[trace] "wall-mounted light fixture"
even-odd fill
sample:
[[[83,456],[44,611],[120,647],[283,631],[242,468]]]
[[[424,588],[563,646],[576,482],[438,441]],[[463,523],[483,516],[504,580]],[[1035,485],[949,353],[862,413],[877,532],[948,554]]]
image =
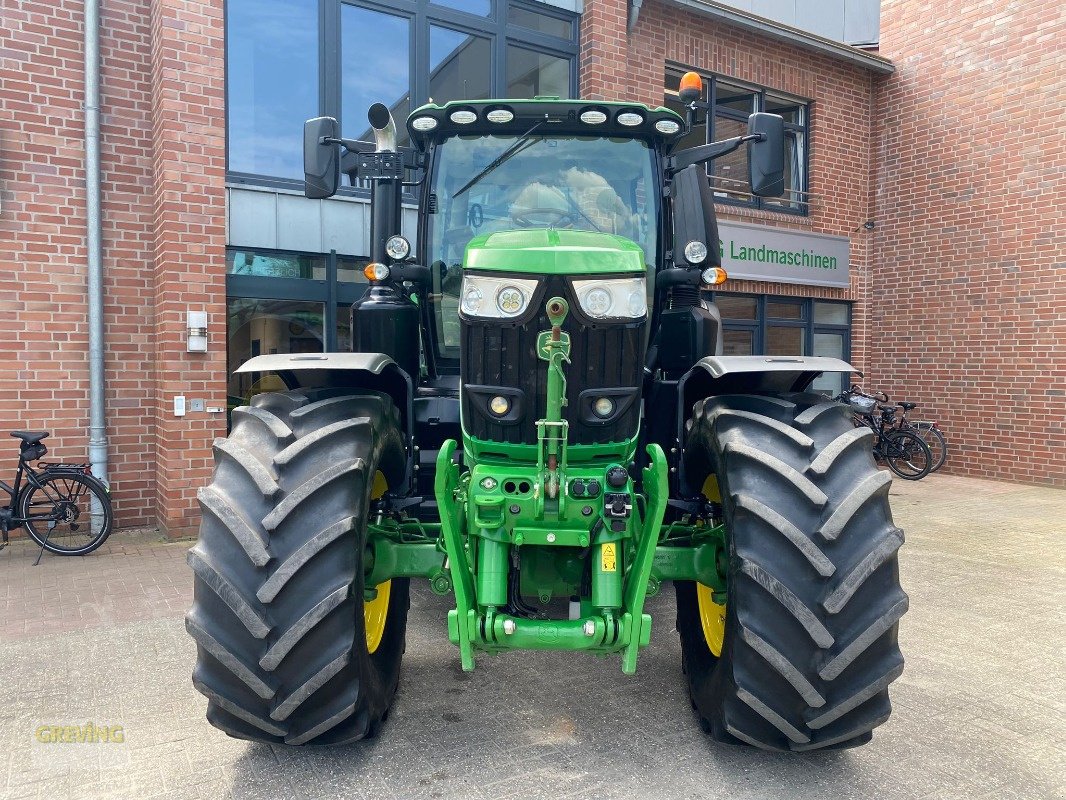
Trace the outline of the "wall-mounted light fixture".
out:
[[[207,323],[207,311],[187,311],[187,352],[206,353],[208,348]]]

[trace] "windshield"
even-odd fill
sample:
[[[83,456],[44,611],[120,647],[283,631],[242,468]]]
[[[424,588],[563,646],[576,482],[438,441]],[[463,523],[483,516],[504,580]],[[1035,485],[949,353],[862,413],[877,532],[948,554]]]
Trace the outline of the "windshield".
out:
[[[535,227],[568,228],[609,233],[629,238],[643,248],[647,264],[655,263],[657,225],[652,152],[647,142],[632,139],[567,136],[540,136],[535,134],[522,141],[519,137],[478,135],[449,138],[439,145],[432,189],[436,210],[428,215],[428,260],[433,270],[433,295],[439,355],[446,359],[458,359],[459,336],[458,299],[461,280],[460,267],[466,246],[473,237],[501,231]],[[493,168],[471,181],[496,161]]]

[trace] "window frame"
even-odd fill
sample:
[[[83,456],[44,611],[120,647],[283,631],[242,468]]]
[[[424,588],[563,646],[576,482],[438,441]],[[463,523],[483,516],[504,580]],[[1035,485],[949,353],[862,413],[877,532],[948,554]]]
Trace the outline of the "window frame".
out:
[[[716,109],[719,82],[750,90],[756,97],[756,112],[762,112],[766,107],[768,94],[775,97],[795,101],[801,110],[802,123],[784,122],[786,137],[790,131],[801,139],[802,155],[800,167],[801,180],[799,189],[786,190],[785,198],[795,197],[796,208],[778,205],[781,199],[757,197],[746,192],[748,199],[721,196],[716,186],[711,163],[704,164],[717,204],[757,209],[803,217],[809,216],[810,194],[808,190],[810,183],[810,132],[812,100],[724,75],[691,69],[675,63],[667,62],[664,76],[678,76],[688,71],[696,71],[703,81],[703,95],[707,100],[710,107],[705,113],[705,128],[708,143],[716,140],[716,124],[719,116],[736,121],[747,122],[747,115],[731,109]],[[664,88],[664,97],[677,98],[677,92]]]
[[[524,0],[490,0],[490,15],[482,17],[425,0],[318,0],[318,115],[341,119],[342,103],[341,44],[342,6],[349,5],[408,19],[410,26],[408,77],[411,110],[428,102],[429,76],[429,44],[430,26],[435,25],[458,32],[487,38],[490,43],[490,96],[504,97],[507,85],[507,48],[509,44],[570,61],[569,95],[577,98],[579,85],[579,48],[581,15],[541,3]],[[303,179],[264,175],[230,170],[230,83],[228,73],[225,81],[226,183],[234,185],[303,190]],[[571,36],[567,40],[509,22],[508,11],[511,6],[571,23]],[[369,196],[368,188],[342,186],[338,194],[361,197]],[[227,51],[229,32],[227,12],[224,28]]]
[[[227,246],[227,256],[230,251],[244,251],[279,256],[289,256],[319,258],[324,260],[325,270],[324,279],[306,278],[289,278],[266,276],[226,274],[226,300],[238,299],[289,300],[324,303],[323,322],[326,348],[323,352],[338,352],[337,323],[338,307],[342,305],[347,307],[362,297],[370,283],[338,281],[338,264],[341,259],[366,260],[365,256],[338,254],[335,249],[325,254],[291,250],[277,250],[265,248]]]
[[[819,333],[828,334],[838,334],[843,336],[843,359],[847,362],[851,358],[853,310],[853,302],[836,299],[736,292],[709,292],[707,298],[713,301],[720,297],[742,297],[756,299],[755,320],[731,320],[722,316],[723,331],[738,330],[752,333],[753,355],[766,355],[767,327],[798,327],[804,330],[803,345],[806,356],[812,354],[814,349],[814,335]],[[848,312],[846,324],[816,322],[814,318],[814,303],[824,303],[844,306]],[[801,319],[768,318],[767,305],[774,302],[799,304],[801,308]]]

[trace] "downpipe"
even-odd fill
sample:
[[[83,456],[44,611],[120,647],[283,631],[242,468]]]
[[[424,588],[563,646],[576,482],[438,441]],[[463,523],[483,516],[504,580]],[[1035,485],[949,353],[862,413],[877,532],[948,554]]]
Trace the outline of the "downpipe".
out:
[[[93,475],[108,486],[108,449],[105,414],[105,388],[101,206],[100,131],[99,0],[84,0],[85,113],[87,296],[87,307],[89,335],[89,458]],[[103,518],[103,510],[94,498],[92,507],[93,531],[98,530]]]

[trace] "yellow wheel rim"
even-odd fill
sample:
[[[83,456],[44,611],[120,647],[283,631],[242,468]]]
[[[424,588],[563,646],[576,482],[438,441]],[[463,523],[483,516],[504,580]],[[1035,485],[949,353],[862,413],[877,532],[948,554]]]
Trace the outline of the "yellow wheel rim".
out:
[[[712,589],[702,584],[697,584],[697,597],[702,629],[708,648],[715,657],[720,657],[724,641],[726,605],[714,602]],[[716,476],[712,474],[707,477],[702,490],[705,497],[712,502],[721,502],[721,495]]]
[[[722,651],[724,639],[726,612],[726,605],[714,602],[712,589],[702,584],[697,583],[696,587],[698,606],[703,634],[709,650],[716,657],[720,657]]]
[[[364,602],[364,621],[368,653],[372,654],[377,650],[383,637],[387,620],[390,594],[391,590],[391,579],[376,586],[377,594],[374,600]]]
[[[368,601],[364,600],[364,625],[368,653],[373,654],[378,649],[383,637],[387,620],[391,587],[391,580],[378,584],[375,588],[377,593],[375,599]],[[387,491],[388,485],[384,476],[380,471],[375,473],[370,499],[375,500],[379,498]]]

